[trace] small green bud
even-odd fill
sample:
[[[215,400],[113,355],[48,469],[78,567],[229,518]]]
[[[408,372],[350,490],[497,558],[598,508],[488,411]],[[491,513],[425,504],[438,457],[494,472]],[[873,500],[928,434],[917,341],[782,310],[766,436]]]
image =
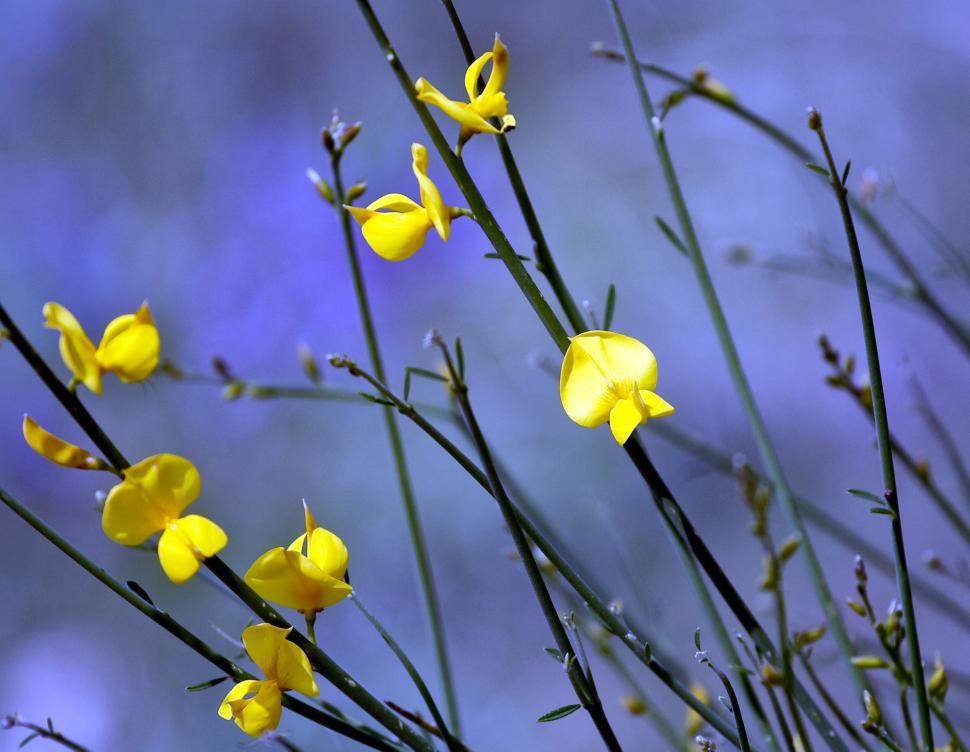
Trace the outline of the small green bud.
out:
[[[794,534],[785,539],[782,543],[779,550],[779,557],[782,563],[787,562],[798,550],[802,541],[801,536]]]
[[[882,718],[880,709],[875,699],[868,690],[864,690],[863,695],[864,704],[867,714],[867,720],[878,726],[882,724]]]
[[[811,130],[818,131],[822,129],[822,118],[819,112],[813,107],[809,107],[807,113],[808,118],[807,119],[808,126]]]
[[[825,635],[827,630],[825,624],[820,626],[806,630],[802,632],[795,632],[793,636],[793,643],[796,650],[800,650],[805,647],[821,640]]]
[[[649,711],[645,703],[641,698],[634,696],[626,696],[621,699],[622,704],[628,713],[634,716],[640,716],[644,715]]]
[[[314,169],[308,168],[306,172],[307,178],[315,187],[322,198],[330,204],[334,204],[334,195],[331,187]]]
[[[762,576],[759,582],[759,587],[765,591],[772,591],[778,586],[778,569],[777,560],[773,556],[766,554],[763,558]]]
[[[847,604],[850,609],[860,617],[867,617],[867,612],[864,606],[857,602],[847,598]]]
[[[309,346],[305,342],[300,342],[297,347],[298,356],[303,370],[310,381],[314,384],[321,384],[322,378],[318,364]]]
[[[348,188],[345,198],[345,203],[350,204],[365,193],[367,186],[366,182],[362,181],[359,181]]]
[[[221,398],[226,401],[234,401],[238,399],[242,396],[244,389],[244,385],[238,381],[230,381],[224,388],[221,393]]]
[[[359,133],[362,127],[362,122],[358,122],[344,129],[344,130],[341,136],[340,145],[341,150],[345,149],[356,137]]]
[[[885,669],[890,667],[889,663],[883,659],[877,656],[870,656],[856,656],[851,659],[852,664],[857,667],[864,670],[881,669]]]
[[[772,665],[766,663],[761,666],[761,682],[767,686],[782,686],[784,682],[784,678],[781,672]]]
[[[934,671],[929,680],[928,685],[928,690],[930,697],[938,702],[942,705],[948,690],[948,678],[943,664],[939,655],[936,655]]]
[[[335,150],[335,145],[333,136],[329,128],[324,128],[321,133],[321,140],[323,146],[328,153],[333,154]]]

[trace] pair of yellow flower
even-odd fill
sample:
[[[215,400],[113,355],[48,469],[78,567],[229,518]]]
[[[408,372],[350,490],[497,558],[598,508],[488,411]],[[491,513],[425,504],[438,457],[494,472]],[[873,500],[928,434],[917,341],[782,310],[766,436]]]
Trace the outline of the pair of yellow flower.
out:
[[[391,261],[402,261],[413,255],[424,243],[428,232],[434,228],[444,242],[450,238],[450,221],[465,212],[445,205],[435,184],[428,176],[428,153],[423,145],[414,142],[411,147],[412,169],[419,184],[420,204],[400,193],[386,194],[364,208],[345,206],[361,226],[366,243],[381,257]],[[508,73],[508,51],[496,35],[492,51],[484,53],[469,66],[465,75],[465,87],[469,102],[451,100],[422,77],[415,84],[417,99],[435,106],[460,123],[459,148],[475,133],[501,134],[515,127],[515,118],[508,113],[508,101],[503,89]],[[479,77],[489,61],[492,65],[488,81],[479,93]],[[488,121],[492,118],[501,118],[501,128]]]

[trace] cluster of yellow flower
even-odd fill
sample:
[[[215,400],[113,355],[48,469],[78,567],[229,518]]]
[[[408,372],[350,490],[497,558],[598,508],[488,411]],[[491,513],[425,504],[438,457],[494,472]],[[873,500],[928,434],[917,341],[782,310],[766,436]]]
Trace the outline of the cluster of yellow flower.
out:
[[[24,416],[23,433],[29,447],[52,462],[69,468],[115,472],[122,479],[107,494],[102,513],[102,529],[111,540],[126,546],[139,546],[158,533],[157,552],[161,567],[172,582],[180,585],[195,575],[204,559],[214,556],[228,544],[227,534],[215,523],[203,516],[182,514],[199,497],[202,478],[192,462],[172,454],[156,454],[128,467],[116,469],[99,457],[46,431],[29,416]],[[352,591],[344,579],[348,562],[348,549],[337,535],[316,526],[309,509],[305,507],[306,530],[287,548],[275,547],[258,558],[245,574],[245,582],[262,598],[303,613],[310,621],[319,611],[340,601]],[[54,302],[43,308],[47,326],[61,331],[59,349],[73,376],[72,388],[81,383],[100,395],[102,374],[112,372],[124,383],[142,382],[152,374],[159,363],[160,337],[146,303],[135,313],[117,317],[107,327],[97,349],[71,312]],[[244,630],[242,639],[253,662],[263,671],[267,679],[240,682],[228,693],[219,708],[219,716],[234,720],[244,732],[256,737],[278,725],[282,708],[282,692],[291,689],[314,697],[318,692],[308,659],[298,646],[286,640],[289,630],[259,623]]]
[[[26,442],[40,455],[64,467],[114,472],[121,480],[107,494],[102,513],[102,529],[111,540],[126,546],[139,546],[158,533],[157,552],[162,569],[173,583],[184,583],[196,574],[202,562],[224,549],[229,539],[220,526],[203,516],[182,514],[200,496],[201,476],[190,460],[171,454],[156,454],[128,467],[113,467],[103,459],[46,431],[27,415],[22,426]],[[589,331],[573,337],[563,360],[559,392],[565,412],[575,423],[592,428],[608,422],[618,444],[624,444],[638,425],[673,412],[673,407],[653,392],[657,382],[657,362],[652,352],[638,340],[609,331]],[[353,591],[345,579],[349,552],[340,537],[318,526],[305,505],[305,530],[286,548],[276,547],[257,558],[243,579],[262,599],[302,612],[311,626],[316,613],[339,602]],[[82,384],[100,396],[104,373],[114,373],[124,384],[146,380],[159,364],[160,338],[147,304],[110,322],[96,348],[74,316],[60,304],[49,303],[43,308],[47,326],[60,332],[59,350],[72,375],[71,390]],[[319,692],[306,654],[286,638],[291,630],[260,623],[244,630],[242,637],[248,654],[267,678],[237,683],[221,702],[218,715],[235,721],[245,733],[256,736],[276,727],[281,717],[283,691],[292,690],[314,697]],[[446,206],[428,174],[428,152],[422,144],[412,144],[412,169],[419,183],[420,205],[402,194],[386,194],[365,208],[345,206],[361,225],[364,239],[379,256],[395,262],[408,258],[422,246],[431,227],[447,242],[452,218],[466,212]],[[476,133],[502,134],[515,126],[502,88],[508,71],[508,52],[497,36],[493,50],[476,59],[465,74],[468,103],[449,100],[422,77],[415,86],[419,100],[435,105],[460,123],[459,146]],[[493,68],[483,92],[478,92],[478,76],[490,60]],[[501,127],[492,126],[488,118],[501,118]]]

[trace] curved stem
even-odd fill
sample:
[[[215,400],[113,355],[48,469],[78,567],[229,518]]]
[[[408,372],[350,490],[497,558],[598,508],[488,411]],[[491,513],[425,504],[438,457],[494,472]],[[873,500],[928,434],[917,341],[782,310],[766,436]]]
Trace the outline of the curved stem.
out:
[[[873,412],[887,505],[891,512],[891,526],[897,579],[906,627],[906,637],[910,652],[910,666],[919,719],[922,746],[925,752],[933,751],[933,733],[913,600],[909,577],[897,490],[885,395],[883,385],[874,322],[861,253],[845,188],[839,180],[839,172],[828,144],[820,116],[812,110],[810,125],[816,131],[829,168],[830,181],[840,209],[854,271],[871,386]]]
[[[673,165],[662,124],[656,116],[617,0],[609,0],[609,6],[617,32],[625,52],[639,100],[678,220],[684,242],[687,248],[727,366],[756,441],[762,459],[775,487],[776,494],[790,524],[802,538],[802,553],[812,585],[844,662],[860,694],[868,685],[864,673],[852,664],[853,647],[826,580],[821,564],[803,520],[794,495],[782,468],[781,463],[762,417],[704,258],[682,190]]]
[[[452,671],[448,655],[440,604],[425,536],[414,496],[413,487],[395,414],[391,408],[383,409],[386,430],[392,453],[412,547],[418,571],[420,584],[451,727],[456,735],[460,735],[460,721]],[[382,382],[386,381],[384,367],[351,224],[351,215],[343,206],[346,198],[340,166],[342,151],[338,150],[332,156],[331,163],[334,186],[335,207],[338,213],[350,267],[359,314],[372,367]]]

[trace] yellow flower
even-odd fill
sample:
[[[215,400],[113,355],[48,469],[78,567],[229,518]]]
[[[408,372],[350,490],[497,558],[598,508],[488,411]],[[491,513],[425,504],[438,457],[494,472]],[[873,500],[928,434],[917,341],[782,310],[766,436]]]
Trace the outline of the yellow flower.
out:
[[[461,125],[459,144],[463,144],[475,133],[503,133],[515,127],[515,118],[508,113],[508,103],[506,95],[502,90],[508,75],[508,51],[496,34],[492,51],[483,54],[468,67],[465,76],[465,86],[469,101],[462,102],[449,99],[422,77],[417,80],[415,87],[419,100],[438,107]],[[478,93],[478,81],[484,67],[491,60],[492,68],[483,92]],[[503,119],[501,128],[494,127],[487,119],[496,117]]]
[[[97,395],[102,393],[102,376],[104,372],[112,372],[124,383],[139,382],[149,377],[158,364],[160,345],[159,336],[147,304],[143,303],[136,313],[119,316],[109,323],[97,348],[93,344],[76,319],[65,307],[50,301],[44,307],[45,326],[61,331],[59,346],[62,357],[78,382],[82,383]]]
[[[299,611],[310,619],[317,612],[337,603],[351,593],[352,587],[344,581],[348,563],[348,551],[342,539],[327,530],[317,527],[308,507],[304,503],[305,509],[306,533],[296,538],[288,548],[277,547],[260,556],[251,566],[244,577],[247,584],[264,599]]]
[[[704,719],[692,708],[688,707],[685,719],[685,723],[686,735],[691,738],[700,732],[705,723]],[[710,697],[704,686],[696,682],[691,684],[690,690],[694,697],[704,704],[709,705],[710,701]]]
[[[563,360],[560,381],[560,397],[567,415],[575,422],[586,427],[596,427],[608,421],[614,437],[619,444],[624,444],[637,426],[652,418],[661,417],[674,413],[674,408],[653,391],[657,382],[657,362],[653,354],[644,344],[633,338],[607,331],[589,331],[573,337]]]
[[[428,232],[433,226],[443,241],[449,240],[451,220],[457,215],[457,210],[445,205],[436,186],[427,175],[428,157],[426,147],[415,142],[411,147],[412,157],[412,168],[419,184],[421,205],[402,194],[394,193],[381,196],[365,208],[344,205],[361,226],[363,235],[367,243],[379,256],[390,261],[402,261],[413,255],[424,243]]]
[[[199,497],[201,483],[198,471],[189,460],[170,454],[159,454],[147,458],[125,470],[122,482],[113,487],[107,497],[103,511],[102,526],[106,535],[117,543],[130,546],[139,545],[155,533],[162,532],[158,545],[158,555],[162,567],[169,579],[178,584],[187,581],[198,571],[201,561],[214,555],[226,545],[228,540],[223,530],[213,522],[199,515],[182,516],[182,512]]]
[[[310,697],[316,697],[319,693],[308,658],[300,648],[286,639],[292,628],[284,629],[263,623],[248,627],[243,631],[242,639],[248,655],[266,676],[266,680],[246,680],[238,683],[228,692],[218,710],[219,716],[226,720],[232,719],[246,733],[255,737],[278,726],[282,711],[282,692],[293,690]]]
[[[85,450],[62,439],[48,432],[37,424],[30,416],[25,415],[23,422],[23,434],[29,446],[40,455],[55,463],[69,468],[99,470],[104,469],[105,463],[99,458],[95,457]]]

